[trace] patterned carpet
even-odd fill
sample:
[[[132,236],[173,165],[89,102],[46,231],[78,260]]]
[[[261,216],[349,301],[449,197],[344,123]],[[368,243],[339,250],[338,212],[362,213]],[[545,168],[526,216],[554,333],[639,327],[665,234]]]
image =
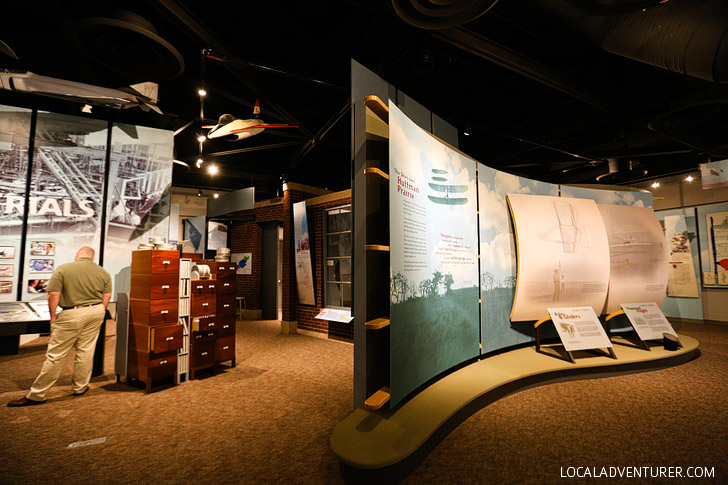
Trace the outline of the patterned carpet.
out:
[[[0,358],[0,483],[284,483],[342,483],[336,457],[328,447],[333,426],[350,412],[352,404],[353,345],[298,335],[280,335],[278,321],[242,321],[238,323],[237,366],[178,386],[165,385],[148,395],[138,388],[116,383],[113,371],[113,337],[107,337],[106,375],[92,380],[91,390],[81,398],[70,397],[70,362],[45,405],[22,408],[6,408],[6,402],[22,397],[40,369],[47,338],[40,338],[23,348],[20,355]],[[714,466],[715,477],[699,483],[726,483],[728,476],[728,327],[682,324],[677,330],[700,340],[702,355],[696,360],[678,367],[640,374],[555,384],[522,391],[491,404],[461,424],[405,479],[405,483],[549,483],[574,480],[560,477],[571,467],[675,467]],[[666,482],[665,478],[629,482]]]

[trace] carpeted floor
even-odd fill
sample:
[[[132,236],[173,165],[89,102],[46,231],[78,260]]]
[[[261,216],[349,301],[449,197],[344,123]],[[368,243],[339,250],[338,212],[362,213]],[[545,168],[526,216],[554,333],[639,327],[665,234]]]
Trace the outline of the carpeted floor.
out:
[[[336,423],[350,412],[352,404],[353,345],[296,335],[280,335],[278,321],[238,322],[237,367],[224,369],[218,374],[146,394],[140,389],[116,383],[113,372],[113,337],[107,338],[106,374],[92,381],[92,388],[83,398],[70,397],[70,361],[45,405],[22,408],[7,408],[6,402],[23,396],[40,368],[47,338],[38,339],[22,349],[20,356],[0,356],[0,483],[341,483],[336,456],[329,450],[329,438]],[[727,483],[728,473],[728,327],[682,324],[676,329],[701,341],[701,357],[682,366],[652,372],[548,385],[516,393],[486,407],[461,424],[405,479],[405,483],[551,483],[567,480],[568,467],[681,467],[684,476],[688,467],[714,467],[714,477],[699,483]],[[69,447],[74,442],[106,438],[105,442]],[[612,482],[646,480],[608,479]]]

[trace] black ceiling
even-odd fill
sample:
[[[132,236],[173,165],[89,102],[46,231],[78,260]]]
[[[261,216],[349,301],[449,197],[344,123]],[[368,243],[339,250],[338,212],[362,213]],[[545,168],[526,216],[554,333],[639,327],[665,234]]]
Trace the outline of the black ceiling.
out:
[[[700,162],[728,158],[728,8],[725,0],[423,0],[361,1],[270,0],[251,2],[136,1],[113,2],[81,1],[14,2],[4,6],[0,39],[17,54],[18,60],[0,53],[0,66],[112,88],[148,80],[159,82],[159,106],[165,114],[95,109],[93,114],[177,131],[175,157],[193,168],[175,167],[175,186],[234,188],[255,186],[257,200],[275,197],[282,179],[333,189],[350,186],[349,70],[352,57],[461,130],[460,147],[465,153],[494,168],[545,181],[570,183],[631,182],[647,170],[647,178],[695,169]],[[211,140],[204,144],[203,159],[221,166],[216,178],[194,167],[200,150],[195,137],[224,112],[247,118],[259,97],[265,122],[295,124],[300,128],[270,130],[238,142]],[[0,101],[45,107],[49,102],[32,97],[1,93]],[[207,90],[203,122],[197,88],[203,80]],[[76,104],[52,105],[79,113]]]

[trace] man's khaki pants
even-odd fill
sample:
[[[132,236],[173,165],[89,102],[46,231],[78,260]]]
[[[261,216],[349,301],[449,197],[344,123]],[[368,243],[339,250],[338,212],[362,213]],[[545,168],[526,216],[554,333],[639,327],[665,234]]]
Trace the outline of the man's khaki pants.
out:
[[[39,375],[33,383],[27,396],[29,400],[44,401],[48,392],[58,379],[62,370],[64,361],[71,349],[75,348],[75,360],[72,381],[73,392],[81,392],[89,385],[93,364],[93,355],[98,334],[105,315],[105,309],[102,303],[93,306],[64,310],[59,314],[56,321],[51,326],[51,334],[46,354],[46,358]]]

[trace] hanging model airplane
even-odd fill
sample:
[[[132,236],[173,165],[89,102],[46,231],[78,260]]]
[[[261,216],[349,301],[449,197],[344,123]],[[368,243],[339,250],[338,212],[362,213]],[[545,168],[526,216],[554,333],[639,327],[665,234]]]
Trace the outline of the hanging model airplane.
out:
[[[120,89],[113,89],[40,75],[29,72],[13,72],[6,70],[0,72],[0,89],[37,94],[47,96],[121,109],[137,107],[145,111],[152,110],[160,114],[161,110],[156,106],[157,98],[157,84],[148,82],[135,85]]]
[[[259,100],[256,100],[252,118],[248,119],[236,119],[232,114],[225,114],[220,117],[217,124],[213,126],[207,125],[202,128],[211,128],[207,135],[208,139],[222,138],[231,141],[236,141],[256,135],[262,132],[267,128],[298,128],[294,125],[276,124],[264,123],[260,118],[260,107]]]

